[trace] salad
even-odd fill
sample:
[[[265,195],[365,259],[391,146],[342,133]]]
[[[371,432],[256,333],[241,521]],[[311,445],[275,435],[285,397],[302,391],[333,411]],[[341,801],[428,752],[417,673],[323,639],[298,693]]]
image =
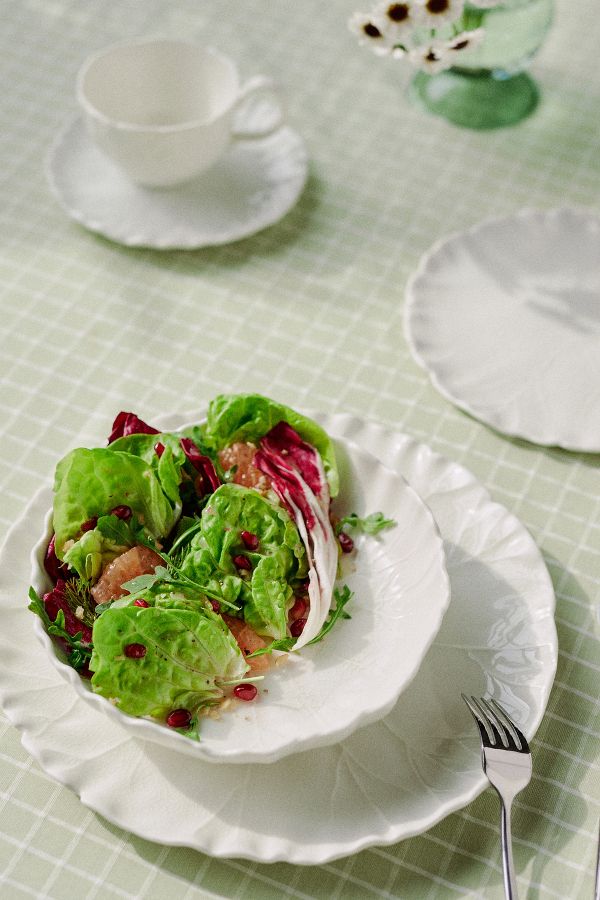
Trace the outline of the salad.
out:
[[[129,715],[151,717],[197,740],[200,718],[231,697],[247,702],[256,699],[258,682],[277,657],[321,640],[339,620],[350,617],[345,607],[352,596],[347,586],[336,586],[341,553],[353,551],[352,528],[372,534],[395,524],[379,512],[362,519],[353,515],[335,521],[330,506],[340,487],[333,442],[316,421],[259,394],[218,395],[210,404],[206,421],[178,432],[161,432],[127,411],[116,416],[106,448],[72,450],[56,465],[52,530],[43,565],[54,586],[42,596],[30,588],[30,609],[40,616],[47,631],[61,644],[68,663],[90,682],[91,688]]]

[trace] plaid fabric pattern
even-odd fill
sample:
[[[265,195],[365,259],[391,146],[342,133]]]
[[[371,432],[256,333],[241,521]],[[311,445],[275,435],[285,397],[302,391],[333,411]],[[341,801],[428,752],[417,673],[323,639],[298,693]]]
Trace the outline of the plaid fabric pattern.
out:
[[[600,503],[597,459],[506,439],[460,412],[438,395],[410,355],[402,333],[403,289],[408,276],[433,240],[492,215],[504,215],[525,206],[548,208],[565,203],[596,207],[600,196],[599,23],[593,0],[558,0],[555,26],[531,69],[543,92],[538,112],[518,127],[487,133],[459,130],[414,108],[406,98],[408,71],[401,63],[376,58],[356,45],[345,24],[355,6],[347,0],[207,1],[26,0],[5,5],[0,33],[0,172],[4,197],[0,207],[0,379],[0,528],[3,536],[37,488],[50,480],[57,459],[76,444],[102,442],[118,409],[132,409],[149,421],[160,412],[200,407],[217,392],[252,389],[296,405],[368,416],[407,432],[468,467],[528,527],[543,552],[556,588],[560,661],[546,716],[533,743],[535,777],[514,804],[515,854],[521,890],[539,898],[591,897],[600,799],[598,688],[599,671]],[[57,130],[75,113],[74,76],[85,55],[120,38],[160,33],[216,45],[237,59],[245,77],[261,71],[277,79],[287,99],[290,123],[307,141],[312,173],[299,203],[280,223],[250,239],[211,250],[158,252],[126,249],[87,232],[66,217],[48,190],[43,159]],[[0,715],[0,893],[7,898],[271,898],[502,898],[497,800],[491,790],[420,837],[314,868],[215,860],[191,850],[163,848],[125,833],[86,809],[71,792],[50,780],[22,749],[18,733]]]

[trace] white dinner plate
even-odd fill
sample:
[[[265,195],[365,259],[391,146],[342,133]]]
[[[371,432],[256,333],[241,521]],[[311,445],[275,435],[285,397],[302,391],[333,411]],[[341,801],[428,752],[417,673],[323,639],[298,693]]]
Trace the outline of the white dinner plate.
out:
[[[294,206],[304,187],[308,166],[305,146],[299,135],[286,125],[267,137],[236,141],[214,166],[194,180],[172,188],[147,188],[132,183],[110,159],[97,148],[88,136],[82,118],[77,118],[65,128],[52,145],[46,163],[46,172],[51,189],[66,212],[81,225],[114,241],[133,247],[150,247],[156,249],[188,249],[226,244],[252,235],[278,221]]]
[[[564,208],[548,212],[526,210],[506,218],[489,221],[437,243],[424,257],[406,289],[405,334],[416,360],[428,371],[436,388],[452,402],[499,431],[537,443],[586,452],[600,452],[600,218],[591,211]]]
[[[281,658],[258,685],[258,697],[251,703],[236,700],[217,718],[201,718],[200,741],[195,741],[156,721],[126,715],[108,700],[91,691],[90,683],[64,662],[64,656],[46,633],[40,619],[36,620],[37,634],[60,674],[84,700],[125,727],[134,737],[154,741],[198,759],[223,763],[271,763],[289,754],[337,742],[357,729],[386,715],[416,672],[439,627],[451,599],[442,540],[429,509],[401,476],[384,466],[377,458],[346,441],[335,441],[340,477],[340,493],[331,506],[339,518],[356,512],[360,517],[379,510],[399,524],[376,537],[358,536],[355,553],[343,557],[338,587],[347,584],[354,596],[345,608],[352,618],[338,622],[323,641]],[[51,512],[33,555],[32,583],[40,596],[52,588],[42,564],[51,533]],[[46,496],[49,510],[53,499],[48,490]]]
[[[353,441],[405,476],[431,508],[444,539],[453,598],[437,636],[414,679],[387,718],[358,731],[339,744],[291,756],[267,766],[207,764],[132,737],[131,733],[90,707],[66,686],[36,641],[26,597],[32,534],[40,532],[48,501],[42,494],[11,532],[0,557],[0,700],[11,721],[22,731],[23,745],[52,777],[73,789],[87,806],[128,831],[163,844],[189,846],[218,857],[239,857],[265,862],[284,860],[300,864],[319,864],[377,844],[389,844],[421,832],[475,798],[488,784],[481,768],[478,737],[460,693],[491,695],[501,702],[531,739],[543,716],[556,667],[557,647],[552,584],[541,556],[530,535],[512,514],[495,502],[467,470],[408,437],[344,414],[319,417],[330,434]]]

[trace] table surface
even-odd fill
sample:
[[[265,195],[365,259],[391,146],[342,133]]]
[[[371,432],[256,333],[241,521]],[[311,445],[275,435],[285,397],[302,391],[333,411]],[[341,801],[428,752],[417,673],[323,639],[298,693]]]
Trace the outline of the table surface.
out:
[[[545,209],[565,204],[597,208],[600,197],[600,25],[592,0],[559,0],[554,29],[531,69],[544,94],[537,113],[518,127],[485,133],[457,129],[414,108],[406,99],[407,69],[359,49],[345,27],[353,2],[225,0],[120,0],[27,0],[4,5],[0,38],[0,176],[2,183],[0,263],[1,403],[0,517],[3,535],[39,486],[49,483],[57,459],[75,445],[101,443],[117,410],[132,409],[149,421],[162,411],[199,409],[218,392],[257,390],[292,405],[355,413],[395,426],[466,466],[531,531],[545,558],[556,589],[560,659],[548,709],[534,742],[535,772],[529,788],[517,799],[514,822],[516,864],[523,897],[591,898],[600,800],[598,590],[600,583],[600,457],[574,454],[505,438],[457,410],[435,391],[408,351],[401,325],[405,282],[433,240],[492,215],[508,214],[525,206]],[[44,157],[57,130],[76,112],[73,90],[75,73],[86,54],[123,37],[159,34],[213,43],[238,59],[244,77],[263,71],[278,80],[287,98],[289,122],[305,138],[311,162],[308,184],[297,206],[279,223],[254,237],[222,248],[168,252],[130,250],[93,235],[68,219],[51,195],[44,174]],[[191,850],[157,846],[122,831],[84,807],[72,792],[53,782],[22,749],[18,733],[0,717],[0,893],[7,898],[201,897],[408,898],[503,896],[498,837],[498,802],[491,790],[420,837],[313,868],[215,860]]]

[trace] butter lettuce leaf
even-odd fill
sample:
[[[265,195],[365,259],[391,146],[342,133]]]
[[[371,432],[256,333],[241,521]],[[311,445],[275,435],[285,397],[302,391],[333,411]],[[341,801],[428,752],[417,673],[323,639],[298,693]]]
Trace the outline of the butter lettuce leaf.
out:
[[[193,715],[200,707],[217,702],[224,696],[224,684],[240,680],[249,668],[235,640],[221,617],[207,610],[149,607],[143,607],[108,608],[93,624],[93,651],[89,666],[93,674],[91,685],[93,690],[115,703],[120,710],[135,716],[151,716],[163,718],[174,709],[188,709]],[[146,648],[143,656],[129,657],[125,648],[133,644]]]
[[[210,597],[215,596],[215,586],[219,586],[228,601],[241,603],[244,620],[260,634],[278,639],[287,635],[287,612],[293,601],[293,581],[306,578],[307,570],[305,549],[295,525],[287,512],[255,491],[235,484],[227,484],[221,486],[212,496],[202,513],[200,529],[192,536],[189,547],[180,564],[181,571],[192,580],[210,589]],[[244,531],[257,537],[257,548],[250,551],[241,536]],[[250,563],[248,571],[239,570],[235,560],[241,555]]]
[[[331,497],[335,497],[339,490],[339,477],[333,444],[325,430],[311,419],[284,405],[258,394],[239,394],[235,395],[219,395],[209,404],[207,420],[203,433],[204,440],[207,446],[215,452],[237,441],[256,443],[278,423],[284,421],[291,425],[305,441],[317,449],[321,457],[329,485]]]
[[[129,523],[113,515],[99,517],[95,528],[85,532],[64,554],[64,562],[86,582],[95,582],[103,569],[119,555],[137,544],[146,542],[148,537],[146,530],[133,519]]]
[[[59,462],[56,470],[53,518],[56,537],[56,553],[59,559],[64,559],[66,541],[79,539],[82,525],[91,519],[108,515],[112,509],[120,505],[129,506],[136,520],[155,538],[166,537],[180,517],[181,505],[178,489],[183,458],[177,460],[169,447],[153,465],[140,457],[110,448],[80,449],[72,451]]]

